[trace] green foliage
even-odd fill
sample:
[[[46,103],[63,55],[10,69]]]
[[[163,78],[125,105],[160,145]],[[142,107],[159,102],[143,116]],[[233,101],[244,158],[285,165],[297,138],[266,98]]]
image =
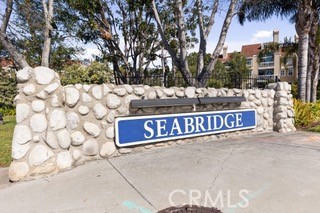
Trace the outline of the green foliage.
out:
[[[91,42],[96,45],[102,54],[102,58],[112,62],[114,73],[118,76],[131,75],[135,73],[142,74],[145,66],[157,59],[157,51],[160,50],[161,45],[158,44],[158,31],[149,8],[151,1],[116,0],[94,0],[90,1],[78,0],[68,0],[65,1],[69,8],[68,12],[72,17],[76,18],[75,28],[76,36],[86,43]],[[120,38],[123,38],[124,45],[120,45]],[[120,70],[119,67],[125,68]]]
[[[282,51],[284,51],[286,57],[287,56],[291,56],[298,53],[298,43],[294,41],[293,42],[291,38],[284,37],[284,41],[282,45]]]
[[[36,0],[30,0],[26,1],[18,0],[14,1],[12,14],[10,20],[7,32],[7,39],[9,39],[20,53],[24,55],[26,60],[31,67],[40,66],[44,41],[44,34],[43,34],[45,23],[42,1]],[[50,68],[57,70],[61,69],[67,60],[74,57],[83,50],[81,48],[75,47],[74,42],[69,42],[75,38],[75,21],[77,20],[68,13],[69,8],[64,1],[54,1],[54,16],[51,24],[53,29],[50,33],[51,42],[50,59]],[[0,56],[8,56],[7,52],[0,44]]]
[[[227,69],[229,74],[235,74],[239,75],[243,77],[247,77],[249,73],[249,69],[247,65],[247,62],[245,56],[240,53],[236,52],[234,52],[231,56],[231,60],[229,60],[226,64],[226,66],[229,68]]]
[[[213,73],[207,84],[208,87],[220,88],[225,87],[231,87],[232,85],[236,85],[236,83],[242,83],[237,81],[242,78],[247,78],[249,74],[249,69],[247,66],[247,62],[245,56],[237,52],[235,52],[231,55],[231,59],[224,64],[219,60],[216,63],[214,67]],[[189,54],[187,58],[188,60],[189,69],[194,76],[198,75],[196,74],[197,65],[198,53],[194,52]],[[210,54],[206,54],[204,66],[208,65],[210,61]],[[175,77],[182,78],[178,73]]]
[[[11,158],[11,148],[13,133],[15,125],[15,117],[13,116],[5,116],[4,119],[4,124],[2,125],[0,125],[0,139],[1,137],[0,144],[0,167],[7,167],[9,166],[12,159]]]
[[[196,73],[197,67],[198,54],[197,52],[193,52],[191,53],[187,56],[187,58],[190,72],[194,75],[192,76],[196,76],[198,74]],[[205,60],[204,65],[207,66],[210,61],[210,59],[211,55],[207,53],[205,57]]]
[[[215,65],[212,78],[209,79],[208,83],[208,87],[220,88],[225,87],[229,84],[230,80],[230,75],[229,77],[227,69],[226,67],[222,62],[218,60]]]
[[[10,108],[8,107],[3,107],[1,108],[0,109],[0,113],[5,116],[12,116],[16,114],[16,112],[15,108],[11,107]]]
[[[55,70],[60,70],[70,61],[78,54],[83,52],[83,50],[82,48],[74,47],[66,47],[66,46],[62,44],[58,44],[52,48],[50,59],[50,68],[54,69]]]
[[[316,132],[320,132],[320,125],[318,125],[313,127],[312,127],[308,129],[309,131]]]
[[[179,32],[177,24],[178,20],[177,12],[176,1],[155,1],[158,12],[163,26],[166,39],[175,53],[179,56],[179,50],[180,42],[178,38]],[[186,48],[189,49],[194,48],[199,41],[199,39],[196,31],[198,28],[198,13],[196,10],[195,1],[192,2],[182,1],[183,7],[182,11],[184,15],[185,22],[184,27],[186,39]],[[209,7],[204,6],[202,11],[203,15],[204,27],[206,28],[209,19],[210,9]]]
[[[269,18],[270,18],[274,15],[280,16],[283,17],[291,17],[291,20],[294,20],[296,11],[297,9],[298,1],[294,0],[278,1],[280,0],[258,0],[260,1],[252,0],[246,0],[248,1],[243,1],[239,11],[238,16],[239,22],[243,25],[246,20],[251,21],[264,21]]]
[[[298,96],[298,83],[299,82],[295,81],[291,84],[291,92],[293,96],[293,98],[296,98],[297,100]],[[319,95],[318,97],[320,97]]]
[[[5,110],[9,109],[9,110],[15,107],[14,106],[13,101],[17,93],[17,89],[16,74],[14,70],[10,69],[4,70],[0,68],[0,106],[1,110],[4,110],[4,112],[8,112]],[[6,114],[8,113],[3,113]]]
[[[78,47],[67,47],[58,37],[54,38],[53,37],[50,54],[49,67],[55,70],[61,70],[66,63],[72,60],[72,58],[76,58],[77,54],[83,53],[83,49]],[[41,56],[43,48],[42,47],[43,43],[42,38],[35,37],[29,40],[25,39],[22,39],[18,41],[17,42],[18,47],[24,51],[24,55],[26,58],[26,60],[30,66],[34,67],[42,65],[41,64]]]
[[[304,103],[298,100],[294,99],[295,122],[295,126],[298,127],[302,128],[305,127],[309,127],[315,123],[319,122],[320,120],[320,104],[319,102],[315,103]]]
[[[277,42],[270,42],[266,44],[264,44],[264,48],[259,52],[258,56],[258,60],[259,62],[263,62],[263,57],[267,56],[271,56],[273,57],[274,52],[276,52],[280,50],[280,44]]]
[[[244,79],[248,78],[249,74],[249,70],[245,56],[240,53],[236,52],[234,52],[231,56],[231,60],[230,60],[226,62],[227,72],[228,78],[225,87],[241,87],[242,83],[244,83]]]
[[[59,72],[61,79],[61,85],[74,84],[80,83],[85,84],[96,84],[111,83],[115,82],[112,76],[112,72],[106,64],[97,62],[92,62],[90,66],[85,67],[80,64],[73,64],[69,66],[66,66],[63,70]]]

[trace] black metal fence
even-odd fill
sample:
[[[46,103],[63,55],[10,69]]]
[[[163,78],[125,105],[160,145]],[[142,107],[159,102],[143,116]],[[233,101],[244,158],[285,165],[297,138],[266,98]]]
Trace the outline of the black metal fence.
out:
[[[251,89],[254,88],[264,88],[270,83],[278,82],[279,78],[276,76],[261,76],[257,77],[236,75],[231,75],[215,76],[215,75],[207,79],[207,87],[222,88],[222,87],[227,88]],[[138,84],[148,85],[153,86],[174,87],[184,87],[189,86],[183,77],[174,77],[167,75],[157,75],[150,75],[135,77],[136,76],[130,77],[126,77],[124,81],[124,79],[117,79],[117,82],[124,82],[131,85]],[[197,81],[196,77],[192,77],[188,80],[193,81],[191,80]]]

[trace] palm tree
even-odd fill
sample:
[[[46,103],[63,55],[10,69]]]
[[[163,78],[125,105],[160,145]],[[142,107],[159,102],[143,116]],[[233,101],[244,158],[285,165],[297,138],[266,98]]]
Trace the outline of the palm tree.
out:
[[[310,101],[310,95],[307,96],[307,92],[308,56],[308,49],[309,35],[313,21],[318,20],[314,18],[319,11],[320,5],[319,1],[315,0],[298,0],[300,1],[292,0],[245,0],[242,5],[238,17],[241,24],[243,24],[245,20],[251,21],[255,20],[259,20],[261,21],[271,17],[271,16],[276,15],[283,17],[290,17],[290,20],[295,23],[296,31],[299,37],[298,44],[298,98],[304,102],[306,101]]]
[[[319,80],[320,57],[320,36],[319,19],[319,15],[316,15],[310,31],[309,40],[309,58],[310,64],[309,62],[310,77],[308,80],[310,79],[310,82],[308,82],[311,88],[311,102],[316,102],[317,100],[317,88]]]

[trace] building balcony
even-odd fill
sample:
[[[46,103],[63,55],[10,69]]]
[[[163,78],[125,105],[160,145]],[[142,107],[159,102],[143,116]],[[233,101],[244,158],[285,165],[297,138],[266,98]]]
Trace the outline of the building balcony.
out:
[[[272,67],[274,66],[274,61],[269,61],[271,62],[260,62],[259,64],[259,68],[263,68]]]
[[[280,75],[257,75],[256,78],[258,82],[278,82],[280,78]]]

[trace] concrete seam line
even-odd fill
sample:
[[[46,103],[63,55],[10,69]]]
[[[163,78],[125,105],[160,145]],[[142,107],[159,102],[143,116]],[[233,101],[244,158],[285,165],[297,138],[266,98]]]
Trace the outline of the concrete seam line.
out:
[[[303,145],[299,146],[299,145],[286,144],[281,142],[270,142],[268,143],[276,146],[281,146],[295,148],[304,149],[316,151],[320,151],[320,149],[318,148],[312,147],[307,145]]]
[[[221,162],[219,166],[220,168],[218,172],[217,171],[216,175],[211,183],[211,186],[206,190],[210,190],[214,188],[216,181],[222,172],[223,172],[224,168],[225,167],[223,167],[226,162],[230,159],[235,150],[236,146],[233,146],[232,149],[226,157]],[[201,204],[202,206],[205,198],[206,197],[202,197]]]
[[[126,177],[122,174],[112,162],[108,159],[107,160],[110,164],[118,173],[135,191],[150,205],[156,210],[158,211],[156,207],[140,192]]]

